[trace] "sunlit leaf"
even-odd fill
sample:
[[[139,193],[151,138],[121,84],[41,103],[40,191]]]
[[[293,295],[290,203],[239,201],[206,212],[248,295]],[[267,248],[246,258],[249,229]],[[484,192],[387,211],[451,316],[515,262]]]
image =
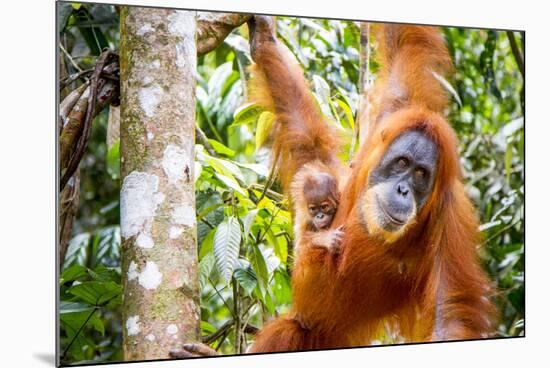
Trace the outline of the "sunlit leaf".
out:
[[[208,139],[209,142],[217,153],[231,157],[235,156],[235,151],[229,148],[223,144],[213,139]]]
[[[237,109],[234,114],[234,122],[230,125],[234,126],[244,124],[249,124],[254,123],[259,116],[263,110],[261,107],[256,104],[252,103],[246,103]]]
[[[269,136],[271,131],[275,115],[268,111],[263,111],[260,115],[257,122],[255,138],[256,149],[258,149],[262,146]]]

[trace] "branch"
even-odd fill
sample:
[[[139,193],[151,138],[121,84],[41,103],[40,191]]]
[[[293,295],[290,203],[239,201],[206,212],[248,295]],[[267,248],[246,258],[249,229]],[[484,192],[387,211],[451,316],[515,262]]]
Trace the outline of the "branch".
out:
[[[59,223],[59,266],[61,270],[63,267],[66,251],[72,235],[72,230],[74,219],[78,209],[80,190],[80,172],[78,169],[61,192],[59,206],[60,204]]]
[[[91,134],[91,127],[93,119],[102,109],[118,97],[119,83],[111,78],[105,78],[101,75],[105,72],[112,77],[118,70],[118,55],[109,50],[105,50],[100,56],[97,62],[90,80],[89,86],[81,96],[69,115],[67,126],[63,128],[60,141],[60,151],[61,170],[65,169],[60,182],[60,190],[63,190],[67,182],[76,170],[84,154],[89,139]]]
[[[525,69],[523,57],[521,52],[520,51],[515,38],[514,33],[513,31],[506,31],[507,36],[516,62],[524,80],[525,80]]]
[[[211,334],[202,337],[201,341],[205,344],[211,344],[223,335],[234,325],[235,321],[232,319],[222,325],[218,330]],[[250,334],[255,335],[259,330],[258,328],[252,325],[247,323],[244,327],[244,332]]]
[[[197,15],[197,53],[199,57],[213,50],[219,46],[233,29],[240,26],[249,20],[252,16],[247,14],[223,13],[199,12]]]
[[[357,135],[357,129],[359,136],[359,143],[361,144],[367,136],[370,124],[370,99],[369,95],[371,88],[370,61],[370,25],[366,22],[360,22],[360,58],[359,67],[360,71],[359,82],[359,87],[360,101],[355,126]]]
[[[196,127],[196,136],[197,140],[201,143],[208,153],[212,156],[217,156],[216,152],[208,140],[207,136],[197,124]]]

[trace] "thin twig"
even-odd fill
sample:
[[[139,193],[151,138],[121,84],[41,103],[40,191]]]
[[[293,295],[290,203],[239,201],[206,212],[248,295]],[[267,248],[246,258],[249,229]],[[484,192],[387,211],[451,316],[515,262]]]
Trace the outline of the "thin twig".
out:
[[[483,244],[485,245],[489,243],[492,240],[499,236],[503,233],[517,224],[522,221],[522,219],[518,219],[518,220],[504,227],[491,236],[485,240]]]
[[[520,51],[515,38],[514,33],[513,31],[506,31],[507,36],[510,43],[515,60],[522,75],[523,79],[525,79],[525,67],[523,57]]]
[[[74,67],[80,72],[82,72],[82,70],[78,65],[73,59],[71,56],[61,43],[60,42],[59,46],[62,51],[69,60]]]
[[[270,170],[270,172],[266,181],[266,183],[260,197],[259,196],[258,202],[262,200],[273,183],[275,178],[275,171],[277,164],[273,164]]]
[[[79,335],[87,324],[88,322],[98,309],[98,307],[94,307],[93,309],[84,322],[79,328],[67,346],[64,350],[62,355],[61,360],[65,359],[67,353],[74,342]]]
[[[217,289],[215,285],[215,284],[209,276],[209,280],[212,286],[216,292],[217,294],[223,302],[227,309],[228,309],[232,316],[233,317],[235,316],[234,312],[230,306],[228,305],[227,301],[223,298],[221,294]]]
[[[211,334],[202,337],[201,341],[206,344],[210,344],[215,341],[223,335],[227,330],[231,328],[234,323],[234,322],[233,318],[222,325],[218,330]]]
[[[206,135],[199,126],[197,123],[195,127],[196,129],[196,136],[197,140],[201,143],[208,153],[212,156],[217,156],[216,152],[211,144],[208,140],[207,136]]]
[[[60,81],[60,91],[68,85],[79,79],[84,77],[93,72],[93,69],[86,69],[88,70],[83,70],[77,73],[68,76]]]

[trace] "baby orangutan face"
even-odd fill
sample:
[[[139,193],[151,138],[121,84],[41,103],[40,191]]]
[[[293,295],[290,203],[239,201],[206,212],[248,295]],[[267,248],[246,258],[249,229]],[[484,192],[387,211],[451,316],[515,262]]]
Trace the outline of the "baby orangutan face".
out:
[[[327,229],[331,224],[337,210],[339,199],[339,195],[337,183],[334,177],[325,173],[317,173],[306,178],[303,189],[304,197],[308,207],[308,213],[310,216],[310,223],[315,230]]]

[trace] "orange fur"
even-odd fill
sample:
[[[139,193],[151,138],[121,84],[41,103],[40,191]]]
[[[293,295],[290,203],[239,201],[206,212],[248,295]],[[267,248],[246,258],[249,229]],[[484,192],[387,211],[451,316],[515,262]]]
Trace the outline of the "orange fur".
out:
[[[380,28],[380,63],[383,67],[375,89],[378,99],[376,123],[358,152],[352,172],[342,192],[342,198],[332,228],[344,226],[345,233],[342,254],[334,254],[314,247],[304,247],[296,262],[293,278],[294,301],[290,315],[272,321],[261,330],[251,348],[251,352],[303,350],[333,347],[367,345],[389,328],[408,341],[452,340],[485,337],[494,333],[495,309],[490,300],[492,289],[477,257],[476,247],[480,242],[476,212],[464,191],[455,134],[442,114],[447,99],[443,88],[430,72],[443,73],[450,70],[450,60],[440,33],[433,27],[386,25]],[[397,136],[410,129],[421,130],[436,143],[439,153],[435,185],[429,199],[418,213],[415,221],[400,238],[389,242],[369,234],[359,215],[370,172],[376,167],[387,147]],[[271,96],[271,103],[282,124],[274,133],[276,151],[281,154],[280,170],[284,189],[288,192],[293,177],[301,167],[316,160],[338,171],[340,165],[334,164],[335,150],[332,133],[312,104],[302,74],[273,40],[257,45],[255,60],[264,77],[263,92]]]
[[[261,44],[254,56],[256,64],[250,68],[251,76],[249,87],[251,101],[275,113],[276,117],[272,135],[272,148],[274,164],[278,164],[277,171],[285,193],[289,193],[291,183],[298,170],[306,164],[313,161],[317,161],[338,171],[343,175],[343,169],[337,157],[340,147],[340,141],[337,131],[327,124],[319,106],[310,92],[308,85],[299,66],[284,47],[269,39],[264,41],[258,40]]]

